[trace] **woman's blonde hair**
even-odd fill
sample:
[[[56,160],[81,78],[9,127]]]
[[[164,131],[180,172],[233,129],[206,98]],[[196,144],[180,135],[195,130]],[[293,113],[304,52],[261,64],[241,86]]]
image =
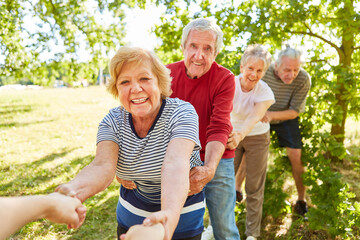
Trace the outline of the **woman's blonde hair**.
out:
[[[119,49],[111,60],[109,66],[110,75],[111,77],[109,81],[107,86],[107,90],[116,98],[118,98],[118,92],[116,86],[117,79],[121,72],[123,65],[129,63],[133,63],[138,64],[144,61],[148,61],[151,63],[151,67],[152,73],[156,76],[158,80],[158,84],[160,91],[162,100],[170,96],[172,92],[171,89],[171,82],[170,71],[160,60],[153,52],[148,50],[136,47],[130,47],[124,46]]]
[[[268,69],[271,63],[271,54],[264,48],[259,44],[252,44],[254,45],[249,45],[246,49],[242,57],[240,62],[242,66],[246,65],[250,58],[254,58],[262,60],[264,64],[264,73]]]

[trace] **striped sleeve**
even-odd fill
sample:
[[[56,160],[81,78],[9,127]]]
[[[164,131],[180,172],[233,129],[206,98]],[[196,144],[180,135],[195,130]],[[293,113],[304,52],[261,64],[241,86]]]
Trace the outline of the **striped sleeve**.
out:
[[[119,113],[120,112],[115,109],[111,109],[110,111],[103,119],[99,124],[98,128],[97,139],[97,144],[102,141],[112,141],[118,144],[119,144],[118,131],[120,130],[116,127],[120,124],[116,122],[119,120]]]
[[[170,139],[181,138],[188,139],[194,142],[195,146],[194,150],[200,150],[201,148],[200,140],[199,139],[198,116],[195,109],[191,104],[187,102],[181,101],[179,105],[174,111],[172,116],[170,120],[170,124],[172,125],[172,129]]]
[[[299,113],[301,113],[305,111],[306,98],[310,88],[311,83],[309,74],[303,70],[299,73],[299,80],[300,84],[297,85],[295,89],[292,97],[290,103],[289,109],[295,110]]]

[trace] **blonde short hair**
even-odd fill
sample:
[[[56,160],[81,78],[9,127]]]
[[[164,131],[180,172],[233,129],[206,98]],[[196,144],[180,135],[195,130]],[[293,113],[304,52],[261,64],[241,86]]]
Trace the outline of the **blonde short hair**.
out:
[[[250,58],[254,58],[262,60],[264,64],[264,71],[265,73],[271,63],[271,54],[259,44],[252,44],[254,45],[249,45],[246,49],[241,59],[241,65],[246,65]]]
[[[107,90],[116,98],[118,98],[118,92],[116,86],[117,79],[121,72],[123,66],[127,63],[133,63],[137,64],[148,60],[151,64],[152,73],[156,76],[158,80],[158,84],[160,91],[162,100],[170,96],[172,92],[171,89],[171,82],[170,71],[160,60],[153,52],[148,50],[136,47],[130,47],[124,46],[119,49],[111,60],[109,65],[109,69],[111,78],[107,86]]]

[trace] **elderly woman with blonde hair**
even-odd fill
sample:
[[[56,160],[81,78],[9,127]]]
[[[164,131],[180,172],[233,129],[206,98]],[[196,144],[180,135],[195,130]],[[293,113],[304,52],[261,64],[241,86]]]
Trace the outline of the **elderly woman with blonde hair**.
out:
[[[108,85],[108,90],[115,98],[119,99],[120,106],[112,109],[99,124],[97,139],[97,147],[95,159],[87,166],[70,182],[59,186],[56,191],[66,194],[74,195],[83,201],[101,191],[111,184],[115,175],[129,185],[126,189],[122,184],[116,211],[118,226],[118,238],[132,226],[139,224],[149,225],[158,223],[162,224],[165,230],[165,239],[200,239],[203,228],[204,200],[204,193],[202,192],[188,197],[189,187],[189,171],[193,167],[202,165],[199,154],[200,146],[198,135],[198,117],[192,105],[176,98],[169,98],[171,91],[171,80],[168,69],[163,65],[153,52],[139,48],[121,47],[110,62],[110,68],[111,80]]]
[[[263,117],[268,109],[275,101],[274,94],[268,85],[261,79],[270,65],[271,61],[271,55],[260,45],[249,45],[242,56],[240,64],[240,70],[241,74],[235,78],[236,84],[235,95],[233,101],[233,110],[231,114],[231,120],[233,127],[233,131],[229,137],[227,147],[231,149],[235,149],[235,156],[234,161],[235,173],[237,172],[241,161],[245,160],[245,164],[246,179],[245,183],[247,216],[246,217],[246,234],[248,240],[255,239],[260,235],[260,230],[262,214],[262,208],[268,156],[268,152],[270,141],[269,131],[270,127],[269,123],[264,123],[260,121]],[[240,188],[240,184],[236,181],[236,187]]]

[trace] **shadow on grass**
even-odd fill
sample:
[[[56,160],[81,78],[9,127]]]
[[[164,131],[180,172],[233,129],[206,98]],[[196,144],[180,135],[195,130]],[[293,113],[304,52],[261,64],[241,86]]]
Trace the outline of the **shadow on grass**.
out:
[[[34,109],[34,105],[0,105],[0,115],[4,117],[5,118],[9,118],[10,115],[11,119],[13,117],[17,114],[15,113],[26,113],[30,112]]]
[[[55,237],[52,239],[116,239],[116,230],[117,226],[116,215],[116,207],[118,199],[119,185],[115,180],[107,189],[92,197],[86,200],[84,204],[87,209],[87,216],[83,225],[78,230],[68,230],[65,225],[57,224],[52,223],[46,220],[35,221],[28,224],[15,233],[10,239],[39,239],[46,236],[46,238]],[[18,164],[0,169],[5,174],[10,175],[15,178],[10,182],[0,186],[0,192],[10,192],[10,195],[24,195],[25,190],[31,190],[25,194],[47,194],[53,192],[56,186],[61,183],[66,182],[74,178],[79,171],[93,160],[94,156],[92,155],[72,159],[68,161],[59,163],[54,161],[59,158],[67,157],[65,156],[76,149],[72,148],[48,155],[31,163]],[[53,166],[45,168],[44,164],[53,162]],[[38,187],[39,184],[46,186],[46,188]],[[55,178],[60,180],[53,181]]]
[[[1,115],[0,122],[0,129],[2,128],[21,127],[30,125],[43,123],[50,122],[54,121],[55,120],[37,121],[29,122],[25,122],[11,121],[15,118],[18,118],[19,114],[22,114],[32,112],[35,108],[36,110],[36,105],[0,105],[0,117]]]
[[[18,164],[12,164],[9,166],[4,167],[0,169],[1,173],[3,170],[4,172],[9,170],[14,167],[17,168],[25,168],[29,169],[33,168],[37,168],[41,165],[47,162],[55,160],[57,158],[63,157],[65,156],[69,153],[75,150],[75,148],[71,149],[65,149],[61,152],[57,153],[53,153],[43,157],[37,160],[31,162]]]
[[[118,194],[111,197],[106,196],[108,193],[113,191],[118,193],[119,189],[119,185],[113,183],[109,188],[93,197],[88,199],[85,203],[88,209],[86,219],[82,227],[72,234],[71,239],[116,239],[117,234],[116,231],[117,227],[116,212],[116,208],[118,200]],[[99,204],[97,203],[104,201],[103,203]]]
[[[54,167],[43,168],[42,165],[53,161],[59,158],[65,157],[68,154],[77,148],[73,148],[71,149],[65,149],[61,152],[57,153],[53,153],[33,162],[18,164],[11,164],[1,169],[0,170],[3,179],[9,178],[13,180],[1,185],[0,190],[1,195],[12,196],[24,195],[25,192],[31,192],[28,194],[46,194],[54,191],[54,190],[57,185],[69,180],[75,176],[81,168],[89,164],[95,156],[91,155],[88,155],[84,157],[72,159],[72,160],[64,162],[60,164],[54,163]],[[44,190],[39,190],[40,185],[46,186]],[[61,182],[53,182],[55,178],[59,178]]]
[[[21,127],[31,125],[45,123],[54,121],[54,119],[49,120],[36,121],[30,122],[25,122],[21,123],[17,122],[1,123],[0,124],[0,128],[4,128],[17,127]]]

